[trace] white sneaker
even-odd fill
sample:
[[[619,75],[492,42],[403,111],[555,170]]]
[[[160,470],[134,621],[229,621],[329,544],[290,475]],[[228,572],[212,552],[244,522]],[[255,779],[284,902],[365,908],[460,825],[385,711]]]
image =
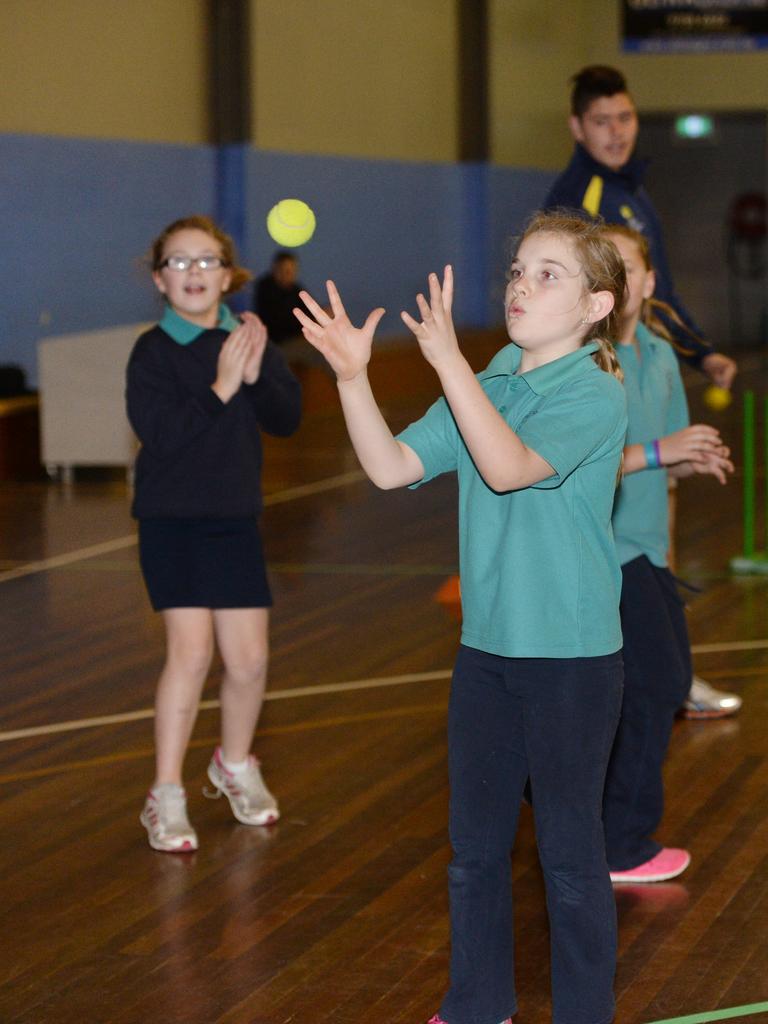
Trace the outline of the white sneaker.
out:
[[[277,802],[266,786],[261,774],[259,762],[253,755],[249,755],[247,767],[241,772],[233,773],[226,769],[221,759],[221,749],[217,748],[207,770],[208,777],[217,790],[212,794],[204,790],[205,795],[217,799],[222,793],[227,797],[236,820],[249,825],[265,825],[275,823],[280,816]]]
[[[186,794],[181,786],[173,784],[164,784],[153,787],[149,792],[139,819],[147,830],[150,847],[156,850],[166,852],[191,852],[197,850],[198,846],[197,836],[188,819],[186,807]]]
[[[698,676],[694,675],[689,693],[681,710],[684,717],[691,719],[705,719],[726,717],[737,713],[741,707],[742,703],[741,697],[735,694],[717,690]]]

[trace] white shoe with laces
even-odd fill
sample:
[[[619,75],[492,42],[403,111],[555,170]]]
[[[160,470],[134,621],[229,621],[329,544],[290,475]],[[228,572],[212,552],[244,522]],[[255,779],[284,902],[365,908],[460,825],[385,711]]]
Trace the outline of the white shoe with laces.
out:
[[[694,675],[689,693],[681,710],[683,717],[691,719],[708,719],[725,717],[736,714],[742,706],[742,698],[735,694],[717,690],[700,677]]]
[[[203,791],[208,798],[218,799],[222,794],[228,798],[234,817],[242,823],[249,825],[267,825],[276,822],[280,816],[277,802],[266,786],[261,774],[259,760],[253,755],[248,756],[246,769],[233,773],[224,766],[221,755],[221,749],[217,748],[207,770],[208,777],[215,787],[215,792]]]
[[[147,830],[150,847],[161,852],[191,852],[197,850],[198,846],[197,836],[188,819],[186,805],[186,795],[183,787],[173,784],[162,784],[153,787],[148,793],[139,819]]]

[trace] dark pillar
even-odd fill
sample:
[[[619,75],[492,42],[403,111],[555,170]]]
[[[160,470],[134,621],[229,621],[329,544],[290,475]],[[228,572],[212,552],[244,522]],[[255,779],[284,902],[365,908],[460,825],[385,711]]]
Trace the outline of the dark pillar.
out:
[[[209,141],[215,145],[250,142],[251,133],[250,31],[249,0],[208,0],[209,53]]]
[[[214,148],[216,164],[214,205],[216,221],[234,238],[241,255],[247,247],[247,160],[251,138],[250,9],[250,0],[208,0],[208,64],[209,142]]]
[[[458,0],[459,57],[458,61],[459,81],[459,160],[464,161],[487,161],[489,157],[489,99],[488,76],[488,21],[487,0]]]
[[[487,0],[458,0],[458,114],[459,118],[458,149],[463,194],[462,217],[462,263],[464,271],[464,309],[468,324],[475,326],[487,326],[490,321],[489,297],[491,285],[490,254],[488,248],[490,233],[490,166],[488,60],[488,13]]]

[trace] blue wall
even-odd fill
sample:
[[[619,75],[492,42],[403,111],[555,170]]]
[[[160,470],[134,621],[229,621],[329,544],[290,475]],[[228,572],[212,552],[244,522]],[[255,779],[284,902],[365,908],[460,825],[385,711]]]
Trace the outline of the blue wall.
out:
[[[0,362],[22,363],[33,382],[36,378],[36,341],[47,335],[152,318],[157,308],[152,285],[140,261],[155,233],[182,210],[211,207],[213,199],[213,151],[202,147],[162,146],[38,136],[0,135],[0,223],[3,232],[0,247]]]
[[[457,276],[456,322],[468,326],[486,326],[500,321],[504,263],[509,238],[541,200],[552,177],[548,173],[478,165],[429,164],[281,154],[233,146],[223,153],[206,146],[181,146],[0,134],[0,221],[2,225],[0,321],[0,362],[24,365],[32,385],[36,380],[36,343],[42,336],[155,318],[159,304],[141,259],[152,239],[166,223],[189,212],[209,212],[221,218],[240,241],[243,262],[258,274],[266,267],[275,248],[264,227],[267,211],[280,198],[296,195],[312,205],[319,223],[313,240],[299,251],[304,283],[321,296],[326,277],[334,277],[355,320],[379,304],[388,308],[380,334],[401,334],[400,309],[414,310],[414,295],[425,287],[426,273],[452,261]]]

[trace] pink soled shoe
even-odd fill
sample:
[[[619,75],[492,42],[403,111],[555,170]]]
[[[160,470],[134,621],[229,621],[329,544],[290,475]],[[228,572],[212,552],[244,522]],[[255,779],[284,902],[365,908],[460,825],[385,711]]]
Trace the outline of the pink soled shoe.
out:
[[[649,883],[665,881],[677,877],[687,868],[691,860],[691,856],[688,851],[676,848],[663,848],[654,857],[632,869],[621,871],[610,871],[611,882]]]
[[[260,771],[260,762],[253,755],[249,756],[246,769],[241,772],[232,773],[224,766],[220,746],[215,751],[207,770],[208,777],[215,787],[214,792],[204,791],[206,796],[217,799],[223,793],[228,799],[235,818],[246,825],[268,825],[278,821],[280,814],[276,800],[267,788]]]
[[[428,1022],[428,1024],[446,1024],[446,1022],[436,1013]],[[500,1024],[512,1024],[512,1018],[507,1018]]]

